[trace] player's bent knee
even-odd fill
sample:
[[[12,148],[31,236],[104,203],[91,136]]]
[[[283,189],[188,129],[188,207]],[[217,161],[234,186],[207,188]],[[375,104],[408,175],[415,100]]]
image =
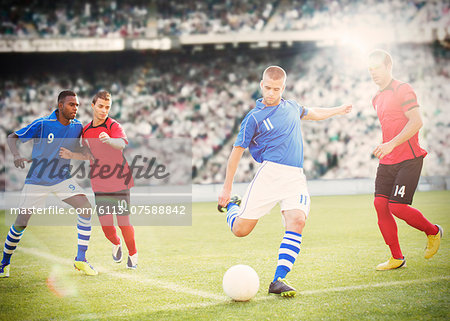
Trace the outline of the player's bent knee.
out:
[[[30,219],[32,214],[19,214],[16,218],[14,225],[15,227],[24,229],[27,227],[29,220]]]
[[[72,206],[72,207],[76,209],[76,213],[82,217],[88,219],[92,216],[93,212],[93,209],[90,202],[84,194],[78,194],[63,200],[66,203]]]
[[[75,195],[63,200],[63,201],[72,206],[75,208],[90,208],[92,207],[89,201],[86,196],[87,195],[82,194],[79,194]]]
[[[283,214],[287,223],[289,222],[297,224],[305,224],[306,220],[306,215],[303,211],[299,210],[294,210],[292,211],[284,211]]]
[[[232,231],[235,236],[240,237],[244,237],[248,235],[252,231],[256,224],[258,220],[250,220],[240,219],[238,218],[233,226]]]
[[[233,228],[232,229],[233,234],[238,237],[244,237],[248,235],[251,231],[253,229],[249,229],[248,227],[241,224],[234,224]],[[236,223],[238,223],[237,221]]]
[[[234,229],[234,227],[232,231],[233,233],[236,237],[244,237],[248,235],[249,233],[250,235],[251,230],[238,229]]]
[[[306,222],[304,218],[302,217],[293,217],[286,223],[289,225],[294,225],[303,228],[305,226]]]
[[[286,211],[283,211],[283,213],[285,221],[285,226],[287,230],[289,230],[293,231],[300,232],[302,231],[306,223],[306,215],[303,211],[299,210],[290,210]]]
[[[302,218],[295,218],[295,219],[291,221],[291,222],[286,225],[292,227],[294,227],[297,231],[298,229],[302,230],[305,226],[306,223],[304,219]]]

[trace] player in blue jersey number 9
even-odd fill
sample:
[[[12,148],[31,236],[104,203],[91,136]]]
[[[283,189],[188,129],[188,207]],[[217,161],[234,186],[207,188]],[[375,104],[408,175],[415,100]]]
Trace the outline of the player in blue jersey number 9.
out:
[[[59,158],[60,148],[77,149],[82,130],[82,124],[75,118],[79,107],[78,96],[72,91],[67,90],[60,93],[57,100],[58,106],[51,115],[36,119],[30,124],[8,136],[8,145],[14,157],[14,163],[17,168],[25,168],[25,162],[31,162],[27,159],[21,156],[16,145],[19,140],[22,144],[33,139],[32,162],[22,191],[19,208],[23,210],[17,217],[15,222],[11,227],[5,241],[3,256],[0,267],[0,277],[9,277],[11,258],[22,236],[34,209],[43,209],[46,205],[46,200],[51,193],[66,203],[77,209],[78,216],[77,221],[78,243],[78,249],[74,264],[75,268],[89,275],[97,275],[97,271],[88,263],[85,256],[89,243],[91,232],[91,205],[82,189],[70,176],[70,172],[65,170],[70,164],[70,160]]]

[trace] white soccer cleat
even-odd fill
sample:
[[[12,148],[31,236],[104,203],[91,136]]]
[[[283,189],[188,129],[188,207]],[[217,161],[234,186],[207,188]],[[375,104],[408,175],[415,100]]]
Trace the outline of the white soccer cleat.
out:
[[[137,268],[138,258],[138,253],[133,254],[135,255],[129,256],[128,255],[127,268],[130,269],[135,269]]]
[[[114,262],[116,263],[120,263],[122,260],[123,256],[122,251],[122,247],[120,242],[118,245],[113,244],[112,249],[112,257]]]

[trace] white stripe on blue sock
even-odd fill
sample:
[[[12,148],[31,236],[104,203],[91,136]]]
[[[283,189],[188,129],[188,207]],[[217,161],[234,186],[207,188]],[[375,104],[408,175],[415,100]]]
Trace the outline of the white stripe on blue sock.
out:
[[[3,253],[2,264],[10,264],[10,260],[12,255],[17,247],[18,244],[23,234],[24,230],[23,230],[19,233],[14,227],[14,225],[12,225],[7,235],[4,246]]]
[[[227,223],[231,230],[236,219],[239,214],[239,206],[235,204],[234,204],[230,206],[227,212]]]
[[[78,248],[76,260],[79,261],[84,261],[85,259],[85,254],[88,248],[91,232],[91,222],[90,218],[85,218],[79,215],[78,216],[77,221],[78,243]]]
[[[300,246],[302,239],[302,235],[298,233],[290,231],[286,231],[282,241],[280,247],[278,254],[278,263],[274,278],[274,282],[279,278],[285,278],[288,272],[290,272],[300,251]]]

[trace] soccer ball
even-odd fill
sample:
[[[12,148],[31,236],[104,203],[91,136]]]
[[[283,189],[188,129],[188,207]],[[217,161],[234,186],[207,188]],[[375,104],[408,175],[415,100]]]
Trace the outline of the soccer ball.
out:
[[[223,288],[225,293],[232,299],[236,301],[247,301],[251,299],[255,296],[259,289],[259,278],[255,270],[249,266],[240,264],[241,265],[235,265],[229,268],[224,275],[223,280]]]

